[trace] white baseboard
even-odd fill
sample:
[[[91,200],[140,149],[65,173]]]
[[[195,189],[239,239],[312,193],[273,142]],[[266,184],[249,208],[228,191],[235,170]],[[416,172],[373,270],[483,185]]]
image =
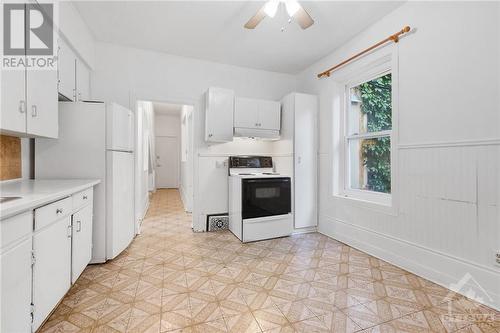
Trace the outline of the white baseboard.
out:
[[[456,292],[463,294],[470,290],[483,290],[487,295],[480,295],[483,303],[500,311],[500,271],[472,264],[419,245],[342,221],[320,213],[320,221],[318,231],[323,234],[397,266],[447,288],[462,281],[466,283]],[[465,276],[473,277],[471,279],[463,280]]]
[[[294,228],[293,233],[291,234],[295,235],[309,233],[313,233],[318,231],[316,226],[312,227],[298,228]]]

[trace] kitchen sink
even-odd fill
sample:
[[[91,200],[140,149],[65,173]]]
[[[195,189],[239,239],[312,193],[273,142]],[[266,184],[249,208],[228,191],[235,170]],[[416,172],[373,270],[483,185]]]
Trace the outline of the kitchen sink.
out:
[[[20,199],[23,197],[17,196],[2,196],[4,197],[0,197],[0,203],[4,203],[14,200]]]

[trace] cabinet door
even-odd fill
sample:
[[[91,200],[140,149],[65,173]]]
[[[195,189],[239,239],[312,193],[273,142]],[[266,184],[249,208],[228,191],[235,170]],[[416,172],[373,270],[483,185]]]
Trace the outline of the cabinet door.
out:
[[[210,88],[207,93],[206,97],[205,130],[205,140],[215,142],[228,142],[233,140],[233,126],[234,104],[234,92],[231,90],[219,88]]]
[[[33,246],[36,262],[33,268],[33,302],[35,307],[34,320],[34,330],[38,329],[41,324],[69,289],[71,282],[71,217],[68,216],[35,233],[33,240]]]
[[[78,278],[90,261],[92,252],[92,206],[91,203],[72,215],[72,231],[73,235],[72,240],[72,283],[74,283]]]
[[[75,99],[76,89],[76,71],[75,67],[76,63],[76,56],[70,48],[65,41],[60,38],[58,41],[58,92],[66,98],[72,101],[76,100]]]
[[[2,70],[0,74],[1,76],[1,94],[0,127],[2,131],[10,131],[20,133],[26,133],[26,115],[25,92],[25,70]]]
[[[261,100],[259,103],[259,128],[269,130],[280,130],[280,124],[281,106],[280,102],[273,101]]]
[[[58,138],[58,106],[57,83],[57,70],[27,70],[27,132],[29,135],[53,138]]]
[[[253,128],[251,129],[259,128],[259,105],[258,101],[254,99],[244,98],[236,98],[235,101],[234,124],[234,127],[241,128]]]
[[[0,255],[1,278],[0,293],[1,310],[0,319],[0,332],[31,332],[31,319],[30,315],[31,301],[31,254],[32,246],[31,237],[11,249]]]
[[[76,75],[77,81],[76,85],[77,93],[77,100],[80,101],[90,100],[90,70],[82,61],[78,60],[76,62]]]

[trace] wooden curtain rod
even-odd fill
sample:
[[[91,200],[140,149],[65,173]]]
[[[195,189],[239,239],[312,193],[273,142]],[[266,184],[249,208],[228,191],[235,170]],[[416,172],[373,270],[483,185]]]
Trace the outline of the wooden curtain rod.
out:
[[[317,75],[318,78],[329,77],[333,71],[357,58],[374,49],[390,41],[396,43],[399,41],[399,37],[404,34],[410,31],[410,27],[406,25],[403,29],[392,35],[379,42],[364,50],[358,53],[344,61],[330,68],[329,69],[318,74]]]

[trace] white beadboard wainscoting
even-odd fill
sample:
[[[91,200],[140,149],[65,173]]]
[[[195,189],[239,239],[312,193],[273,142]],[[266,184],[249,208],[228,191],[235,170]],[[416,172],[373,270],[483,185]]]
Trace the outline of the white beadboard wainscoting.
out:
[[[337,50],[298,75],[302,91],[320,96],[320,134],[319,231],[330,236],[447,287],[470,275],[469,284],[464,285],[460,291],[467,294],[470,286],[486,304],[500,309],[500,266],[495,261],[495,253],[500,250],[500,171],[500,130],[498,80],[500,54],[498,49],[492,49],[490,41],[499,39],[499,3],[487,2],[406,2]],[[339,185],[338,137],[340,101],[343,91],[341,77],[349,71],[350,65],[326,78],[317,80],[316,74],[406,25],[413,30],[396,44],[389,45],[382,50],[393,48],[397,58],[397,89],[395,127],[396,150],[392,153],[398,165],[391,171],[396,175],[393,191],[395,207],[392,211],[334,195],[334,191]],[[377,51],[359,60],[359,64],[377,56]],[[468,21],[467,29],[455,30]]]
[[[319,231],[329,236],[396,265],[446,287],[459,282],[468,272],[472,278],[459,292],[464,293],[471,288],[477,292],[477,287],[472,283],[478,283],[488,294],[481,296],[485,303],[495,308],[500,309],[500,266],[495,263],[495,255],[500,249],[499,200],[500,140],[479,140],[456,142],[440,142],[399,146],[399,202],[396,215],[385,214],[346,199],[334,197],[332,183],[320,184],[321,198]],[[330,178],[326,173],[331,172],[329,154],[320,154],[322,179]]]

